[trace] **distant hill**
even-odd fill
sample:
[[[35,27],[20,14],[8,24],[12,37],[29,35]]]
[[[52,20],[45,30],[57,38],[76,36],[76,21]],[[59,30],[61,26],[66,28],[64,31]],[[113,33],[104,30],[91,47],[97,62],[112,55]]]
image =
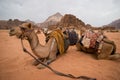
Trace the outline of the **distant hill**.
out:
[[[34,24],[37,24],[35,22],[28,19],[26,20],[24,21],[26,22]]]
[[[45,22],[51,22],[52,21],[59,22],[63,16],[64,15],[61,15],[58,11],[57,13],[49,17],[48,18]]]
[[[81,20],[75,16],[71,14],[65,14],[64,16],[62,15],[58,12],[57,13],[48,17],[44,22],[40,23],[36,23],[28,19],[29,20],[21,21],[17,19],[11,20],[13,19],[5,20],[0,20],[0,29],[10,29],[12,27],[17,26],[25,22],[27,22],[32,23],[35,27],[35,28],[39,27],[43,28],[47,28],[52,29],[58,27],[62,27],[77,28],[82,28],[83,27],[87,28],[91,28],[93,27],[89,24],[86,24]]]
[[[39,23],[36,25],[43,28],[44,27],[51,29],[58,27],[63,27],[76,28],[80,28],[84,27],[87,28],[91,28],[92,27],[89,23],[89,26],[87,23],[87,25],[81,20],[75,16],[71,14],[66,14],[63,16],[59,13],[57,13],[49,17],[42,23]]]
[[[49,17],[42,23],[38,23],[37,26],[42,27],[47,27],[52,25],[56,25],[61,19],[63,17],[58,11],[57,13]]]
[[[35,24],[36,23],[28,19],[24,21],[22,21],[18,19],[13,19],[15,20],[10,19],[8,20],[0,20],[0,29],[9,29],[13,27],[15,27],[22,24],[22,23],[29,22],[27,23],[32,23],[34,26]],[[34,27],[36,27],[35,25]]]
[[[15,26],[17,26],[25,22],[26,21],[21,21],[17,19],[11,20],[13,19],[8,19],[10,20],[0,20],[0,29],[9,29]]]
[[[120,19],[116,20],[112,22],[109,24],[107,25],[110,26],[117,28],[115,29],[120,29]]]
[[[71,14],[65,14],[62,18],[60,22],[59,21],[58,26],[65,27],[72,27],[70,28],[76,27],[77,28],[86,27],[84,22],[81,20],[77,18],[75,18],[77,17]]]

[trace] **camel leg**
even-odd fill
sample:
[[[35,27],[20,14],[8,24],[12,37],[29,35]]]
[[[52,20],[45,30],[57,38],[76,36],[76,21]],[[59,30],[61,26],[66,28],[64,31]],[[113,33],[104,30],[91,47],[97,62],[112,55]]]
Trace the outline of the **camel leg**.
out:
[[[80,43],[76,43],[76,46],[78,51],[82,51],[87,52],[86,48],[82,45]]]
[[[51,63],[56,59],[57,55],[56,54],[59,51],[56,49],[57,47],[55,45],[49,54],[49,56],[46,58],[44,60],[43,63],[47,64],[48,65]],[[44,69],[46,67],[40,64],[37,67],[38,69]],[[56,45],[56,44],[55,44]]]
[[[57,46],[57,42],[56,41],[52,44],[51,45],[50,50],[48,55],[44,60],[43,62],[47,65],[54,61],[56,59],[58,50]],[[40,64],[39,63],[38,68],[41,69],[45,68],[45,66],[44,66]]]
[[[77,50],[80,51],[81,51],[81,47],[80,43],[76,43]]]
[[[40,64],[38,64],[37,67],[39,69],[44,69],[46,67],[44,65]],[[46,57],[43,62],[43,63],[47,65],[46,59],[47,61]]]
[[[56,59],[44,59],[43,63],[47,65],[48,65]],[[38,62],[37,68],[40,69],[44,69],[45,67],[45,66],[39,63]]]
[[[116,53],[113,55],[108,56],[108,59],[113,60],[115,60],[120,59],[120,54],[118,53]]]
[[[36,66],[40,63],[39,62],[35,60],[33,63],[34,66]],[[40,59],[39,57],[38,60],[40,60],[42,62],[45,60],[42,58]]]
[[[57,56],[58,50],[56,41],[55,40],[53,47],[50,51],[48,57],[46,61],[47,64],[49,64],[55,60]]]
[[[49,57],[46,62],[48,65],[54,61],[55,59],[56,61],[57,55],[56,51],[52,53],[49,55]]]
[[[54,61],[56,60],[54,59],[48,59],[50,60],[45,59],[43,63],[47,65],[48,65]],[[44,65],[40,64],[38,64],[37,67],[39,69],[44,69],[46,67]]]
[[[98,59],[109,59],[109,57],[111,54],[114,48],[113,45],[107,43],[103,43],[103,45],[101,49],[99,54],[98,55]]]

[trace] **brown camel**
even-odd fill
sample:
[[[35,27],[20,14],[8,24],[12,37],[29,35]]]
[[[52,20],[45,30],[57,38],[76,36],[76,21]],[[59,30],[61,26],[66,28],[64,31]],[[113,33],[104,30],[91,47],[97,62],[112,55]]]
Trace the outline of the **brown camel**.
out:
[[[55,60],[59,52],[58,49],[58,45],[54,37],[51,37],[48,42],[44,45],[40,44],[38,38],[38,37],[35,32],[31,24],[29,23],[22,23],[24,24],[20,25],[21,26],[10,30],[9,34],[12,36],[15,35],[19,38],[25,39],[24,38],[26,39],[26,37],[28,41],[33,52],[40,60],[46,64],[48,64]],[[43,68],[44,66],[43,67],[40,63],[38,66],[38,68]],[[65,49],[64,53],[66,51]],[[38,63],[36,65],[36,63],[35,61],[36,66]]]
[[[103,40],[102,41],[102,45],[100,50],[98,52],[98,49],[92,48],[87,48],[83,46],[84,45],[80,43],[81,41],[78,41],[76,45],[77,49],[80,51],[87,52],[88,53],[97,54],[97,58],[100,59],[104,59],[115,60],[120,59],[120,54],[118,53],[116,53],[116,46],[114,42],[114,41],[109,40],[108,38],[104,36]],[[84,34],[86,30],[84,29],[85,30],[81,29],[80,33],[81,31],[80,35],[82,36],[83,33]],[[79,39],[81,40],[82,37]]]

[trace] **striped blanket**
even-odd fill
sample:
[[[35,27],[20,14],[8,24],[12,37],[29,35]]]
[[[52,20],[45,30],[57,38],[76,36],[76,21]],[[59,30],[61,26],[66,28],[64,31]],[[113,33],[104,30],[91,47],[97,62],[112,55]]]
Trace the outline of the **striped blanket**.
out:
[[[63,54],[65,50],[64,49],[64,36],[61,30],[57,29],[53,31],[52,31],[49,36],[52,37],[54,37],[58,45],[58,49],[61,55],[62,54]]]

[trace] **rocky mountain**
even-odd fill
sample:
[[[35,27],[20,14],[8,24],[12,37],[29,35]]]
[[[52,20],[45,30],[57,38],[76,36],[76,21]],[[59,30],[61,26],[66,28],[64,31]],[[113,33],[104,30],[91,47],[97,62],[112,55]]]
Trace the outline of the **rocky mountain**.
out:
[[[63,16],[58,12],[57,13],[49,17],[48,18],[45,22],[51,22],[52,21],[59,22]]]
[[[72,27],[76,28],[75,27],[77,28],[86,27],[84,22],[81,20],[77,18],[75,18],[77,17],[71,14],[65,14],[62,18],[61,20],[58,24],[58,26],[63,27],[69,27],[74,28]]]
[[[11,20],[13,19],[8,19],[10,20],[0,20],[0,29],[9,29],[15,26],[17,26],[25,22],[26,21],[21,21],[17,19]]]
[[[24,21],[29,23],[33,24],[37,24],[35,22],[28,19]]]
[[[50,26],[55,25],[60,21],[63,16],[59,13],[57,13],[49,17],[42,23],[38,23],[37,26],[42,27],[46,27]]]
[[[115,29],[120,29],[120,19],[116,20],[112,22],[109,24],[107,25],[110,26],[117,28]]]

